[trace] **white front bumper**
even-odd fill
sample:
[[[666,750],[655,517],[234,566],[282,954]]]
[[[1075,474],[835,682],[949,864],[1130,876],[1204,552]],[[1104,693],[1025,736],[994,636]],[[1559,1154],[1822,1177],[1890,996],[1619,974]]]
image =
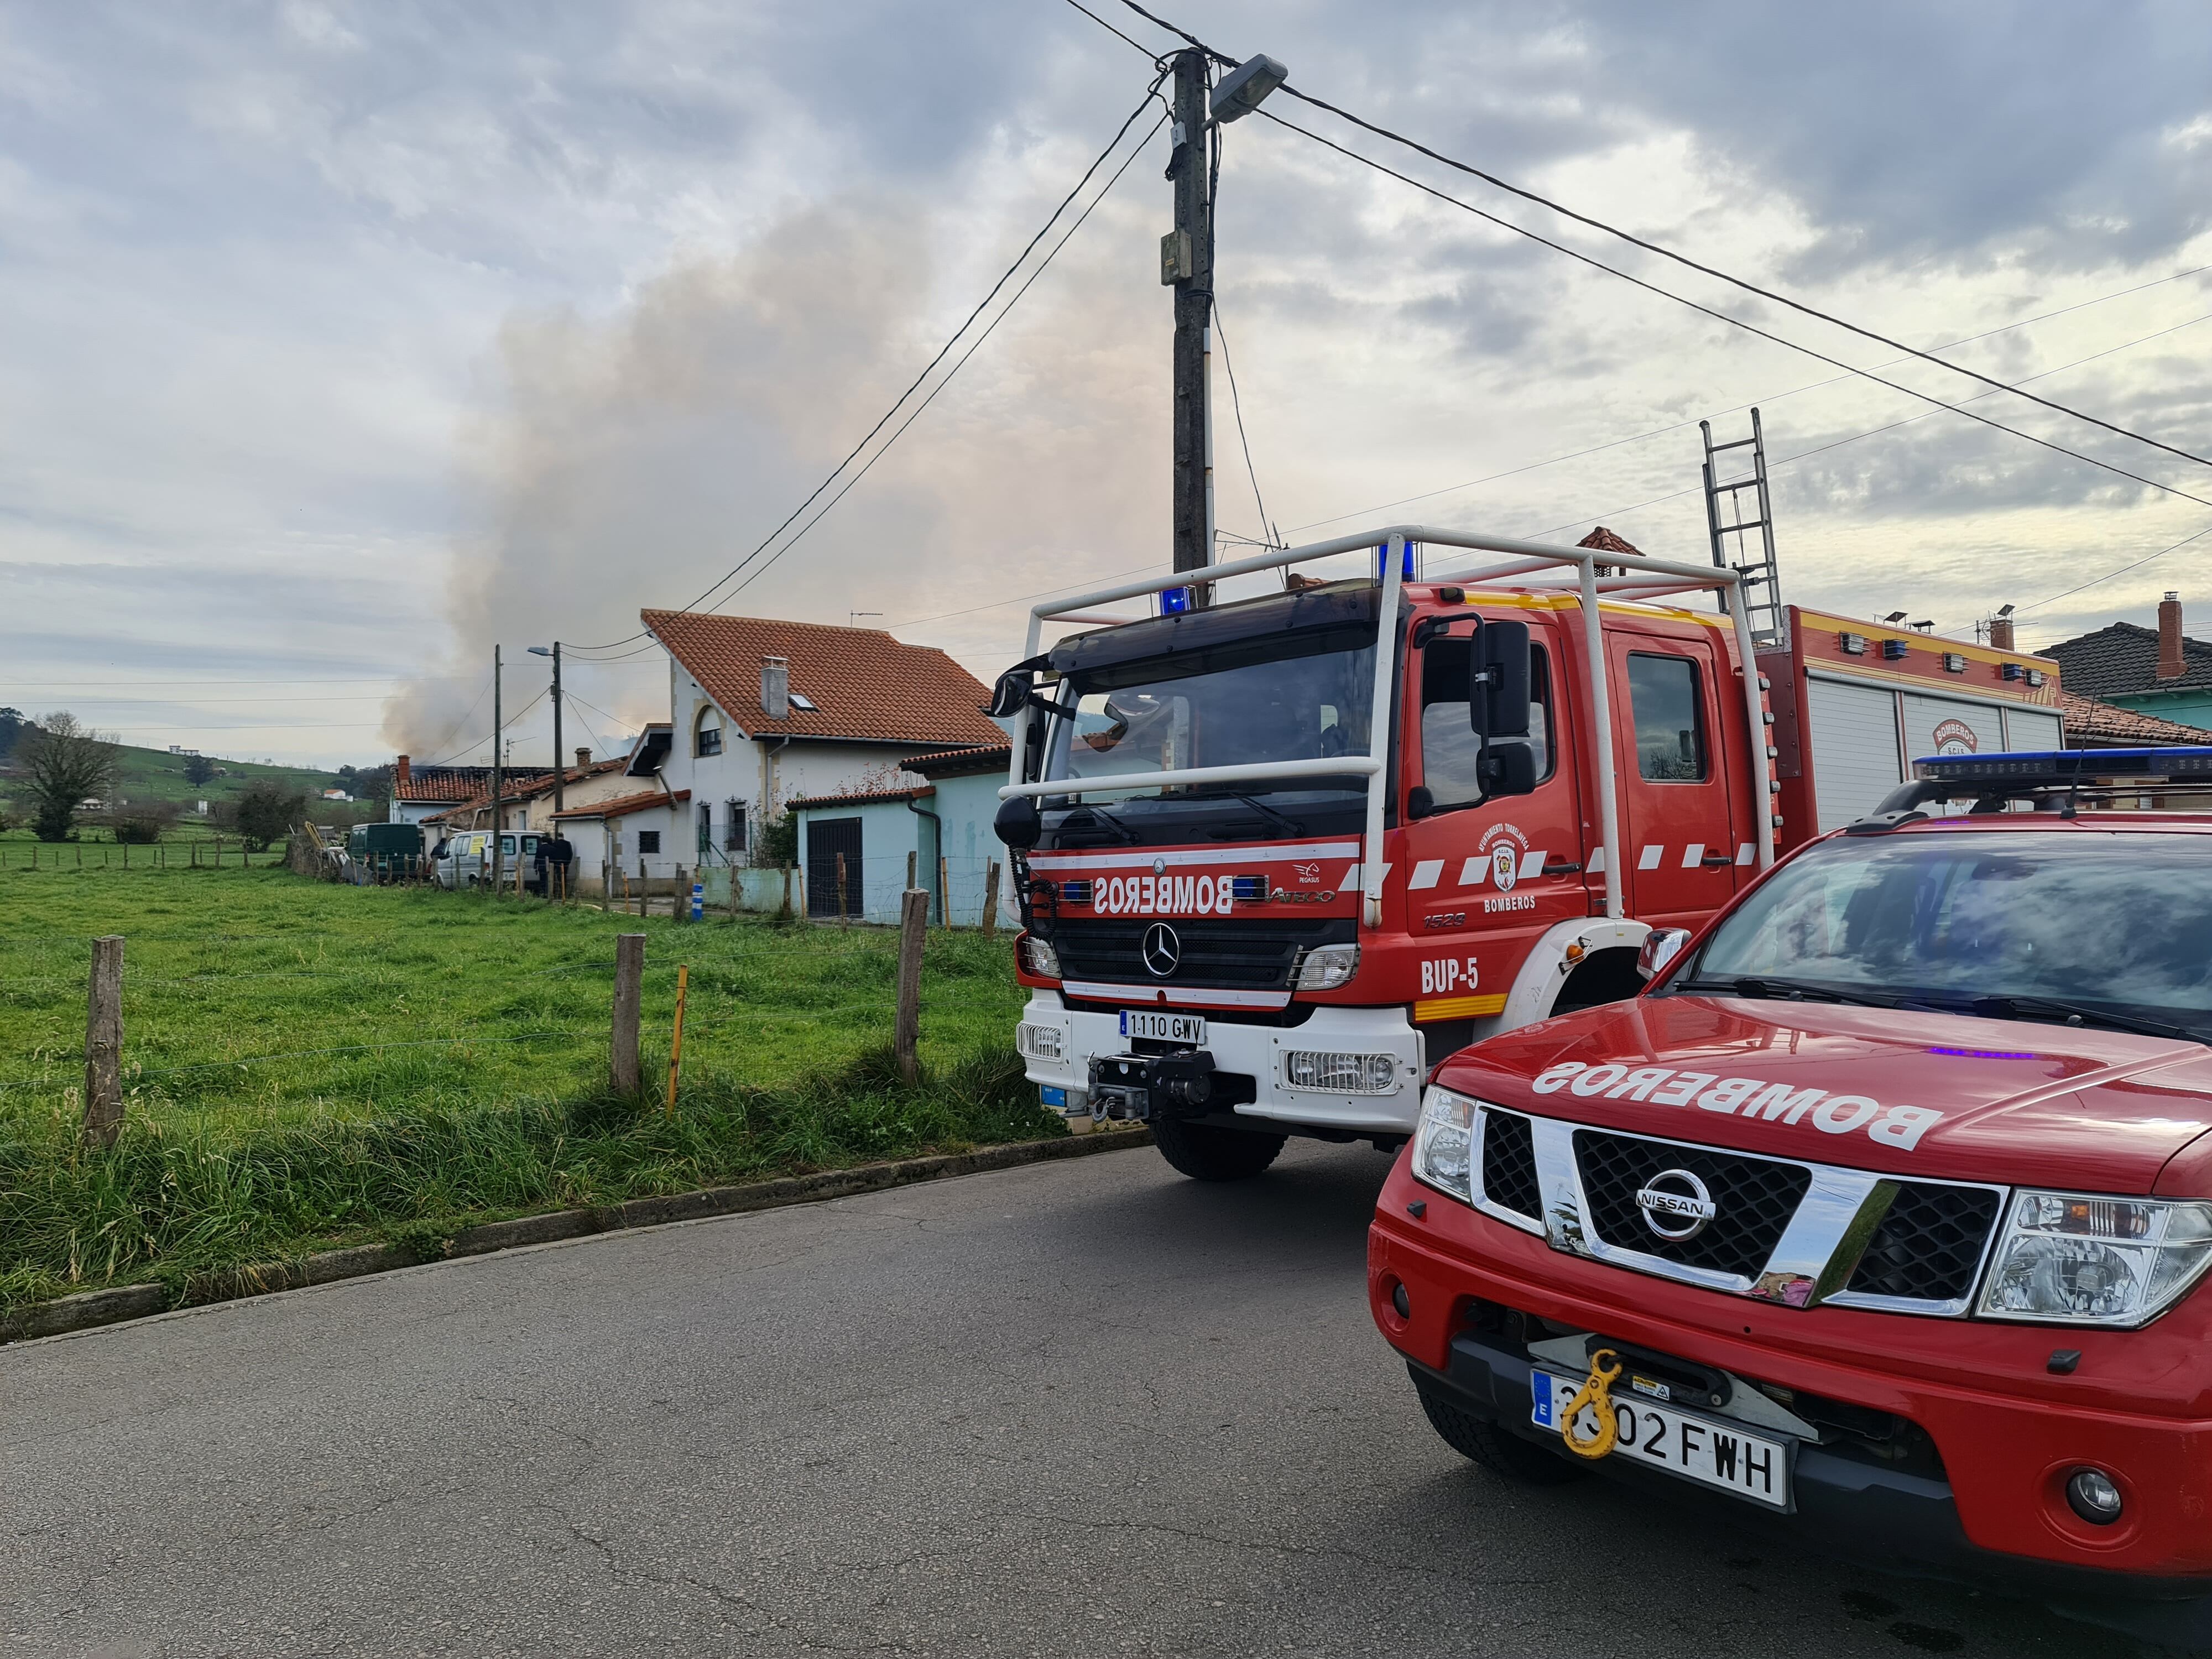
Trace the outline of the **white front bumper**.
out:
[[[1257,1099],[1234,1107],[1236,1113],[1320,1127],[1410,1133],[1416,1126],[1425,1065],[1424,1042],[1402,1007],[1368,1008],[1320,1006],[1304,1024],[1293,1027],[1239,1024],[1208,1017],[1206,1048],[1217,1071],[1251,1076],[1256,1082]],[[1035,1042],[1020,1042],[1027,1079],[1041,1085],[1058,1085],[1077,1094],[1088,1089],[1090,1058],[1130,1054],[1133,1047],[1120,1033],[1118,1014],[1070,1010],[1058,991],[1034,991],[1021,1019],[1024,1025],[1059,1031],[1061,1059],[1040,1056]],[[1352,1095],[1300,1088],[1286,1082],[1285,1056],[1294,1050],[1389,1054],[1395,1061],[1394,1085],[1389,1092]]]

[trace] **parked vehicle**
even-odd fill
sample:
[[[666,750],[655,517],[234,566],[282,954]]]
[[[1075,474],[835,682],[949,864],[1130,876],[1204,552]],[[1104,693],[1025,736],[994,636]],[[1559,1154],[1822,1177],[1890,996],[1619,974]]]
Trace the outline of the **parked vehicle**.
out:
[[[1170,1163],[1202,1179],[1256,1174],[1293,1133],[1395,1146],[1414,1129],[1422,1082],[1443,1057],[1482,1037],[1635,992],[1637,953],[1653,927],[1696,927],[1855,789],[1863,810],[1904,774],[1869,769],[1863,730],[1830,720],[1837,696],[1942,691],[2000,730],[2008,708],[2055,724],[2056,670],[2039,659],[1800,612],[1747,680],[1755,648],[1733,571],[1455,532],[1400,527],[1212,567],[1213,580],[1382,546],[1371,576],[1092,629],[1037,650],[1046,619],[1171,588],[1173,576],[1036,607],[1027,659],[1001,678],[990,712],[1017,725],[1001,817],[1024,929],[1017,959],[1030,997],[1016,1033],[1030,1079],[1061,1110],[1148,1119]],[[1415,543],[1492,555],[1451,573],[1413,580]],[[1770,709],[1766,680],[1784,673],[1785,725]],[[1680,605],[1720,595],[1720,613]]]
[[[463,889],[488,885],[494,878],[493,833],[486,830],[456,832],[440,842],[430,855],[440,886]],[[511,890],[520,868],[525,890],[542,894],[544,883],[536,862],[539,835],[509,831],[499,834],[499,879]]]
[[[1500,1474],[1546,1482],[1595,1468],[1683,1502],[1697,1495],[1903,1570],[1996,1583],[2166,1642],[2212,1640],[2212,1392],[2202,1362],[2212,1334],[2212,815],[2118,809],[2212,779],[2212,748],[1928,757],[1875,814],[1803,849],[1733,902],[1698,939],[1655,931],[1645,950],[1656,976],[1638,997],[1499,1035],[1447,1060],[1427,1091],[1419,1128],[1382,1189],[1370,1237],[1370,1304],[1439,1435]]]
[[[349,868],[355,880],[366,884],[380,884],[419,878],[424,868],[424,846],[422,829],[418,824],[376,823],[353,825],[348,832],[346,844]]]

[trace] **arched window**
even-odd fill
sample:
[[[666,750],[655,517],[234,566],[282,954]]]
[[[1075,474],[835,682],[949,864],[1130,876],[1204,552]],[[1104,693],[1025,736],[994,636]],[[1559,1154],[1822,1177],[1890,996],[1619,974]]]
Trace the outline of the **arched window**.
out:
[[[720,710],[710,704],[700,713],[695,728],[695,756],[702,757],[720,755],[723,751],[722,717]]]

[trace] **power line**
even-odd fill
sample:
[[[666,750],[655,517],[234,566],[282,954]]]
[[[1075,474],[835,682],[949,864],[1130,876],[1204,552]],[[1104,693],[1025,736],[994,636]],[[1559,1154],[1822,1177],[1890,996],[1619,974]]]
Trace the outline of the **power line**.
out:
[[[1078,0],[1068,0],[1068,3],[1107,30],[1142,53],[1152,58],[1157,65],[1159,60],[1158,56]]]
[[[1407,136],[1354,114],[1286,82],[1279,90],[1375,135],[1566,218],[1758,296],[1973,380],[1994,390],[2014,390],[2003,382],[1685,255],[1440,152]],[[2212,468],[2212,459],[2069,406],[2021,392],[2026,400],[2187,460]],[[1122,0],[1132,10],[1178,35],[1221,64],[1233,66],[1237,63],[1131,0]],[[1306,131],[1270,116],[1279,124],[1301,133]]]
[[[786,544],[736,586],[716,606],[735,598],[784,556],[857,484],[934,400],[981,346],[1072,239],[1166,122],[1164,115],[1130,153],[1083,212],[945,375],[868,461]]]
[[[1240,444],[1255,495],[1262,535],[1269,538],[1267,544],[1273,545],[1275,532],[1267,514],[1242,416],[1241,404],[1225,330],[1223,326],[1218,293],[1212,299],[1212,324],[1222,342],[1224,362],[1231,391],[1232,404]]]
[[[1158,84],[1156,81],[1101,152],[983,298],[872,428],[793,512],[741,562],[682,609],[696,610],[773,544],[842,473],[889,423],[951,352],[993,301],[1000,294],[1113,153],[1131,126],[1152,102]],[[615,641],[571,647],[580,655],[598,650],[611,650],[645,637],[643,631]]]
[[[1377,513],[1464,489],[1683,430],[1697,424],[1696,420],[1686,420],[1575,451],[1544,459],[1457,484],[1418,493],[1374,506],[1293,526],[1291,534]],[[2211,270],[2212,265],[2195,267],[1948,342],[1936,349],[1947,349],[1986,339]],[[1784,399],[1855,380],[1856,375],[1844,373],[1780,392],[1767,394],[1711,413],[1715,416],[1731,414],[1757,405],[1771,405]],[[1875,367],[1889,368],[1899,358]]]
[[[2212,508],[2211,500],[2004,423],[1942,398],[1919,391],[1664,289],[1589,255],[1488,212],[1398,170],[1261,109],[1254,112],[1274,124],[1494,225],[1708,317],[1936,407],[1947,410],[2044,448],[2152,488]]]
[[[2075,594],[2150,562],[2212,533],[2212,525],[2208,525],[2205,528],[2174,544],[2072,587],[2019,608],[2017,614],[2022,615]]]

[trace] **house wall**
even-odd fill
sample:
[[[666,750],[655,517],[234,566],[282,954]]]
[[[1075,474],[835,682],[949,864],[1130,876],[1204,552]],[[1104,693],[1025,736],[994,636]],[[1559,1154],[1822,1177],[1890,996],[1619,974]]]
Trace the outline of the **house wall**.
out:
[[[2101,700],[2120,707],[2180,724],[2212,730],[2212,690],[2191,689],[2179,690],[2108,695]]]
[[[563,787],[563,809],[574,809],[639,793],[641,788],[653,787],[650,782],[629,776],[618,768],[566,782]],[[550,828],[553,808],[553,795],[550,788],[525,804],[522,809],[528,830],[543,831]]]
[[[919,883],[936,896],[939,879],[935,860],[944,858],[945,896],[952,926],[980,926],[988,865],[1000,864],[1004,885],[1004,850],[992,830],[1004,773],[994,772],[985,775],[938,780],[934,794],[920,798],[913,805],[935,814],[942,825],[941,847],[937,826],[903,802],[874,802],[855,805],[825,804],[802,809],[799,814],[800,867],[805,867],[807,824],[816,820],[859,817],[862,822],[865,921],[889,923],[897,921],[899,896],[906,884],[906,854],[915,851]],[[932,923],[939,917],[933,903]]]
[[[807,871],[808,825],[817,821],[859,817],[861,821],[861,871],[858,872],[863,908],[859,921],[892,926],[899,921],[900,896],[906,885],[907,853],[920,850],[928,826],[902,801],[826,805],[799,811],[799,860],[801,871]],[[918,803],[926,807],[932,805],[931,797]],[[848,880],[854,878],[848,866]]]
[[[672,748],[663,773],[671,789],[692,792],[683,814],[685,860],[697,863],[697,825],[702,805],[712,813],[710,868],[727,864],[726,805],[733,799],[747,808],[749,856],[757,855],[759,832],[792,799],[918,785],[921,781],[898,769],[897,762],[914,750],[911,744],[850,743],[786,738],[769,726],[750,736],[722,710],[723,753],[704,757],[693,753],[700,714],[714,706],[702,685],[671,658]]]

